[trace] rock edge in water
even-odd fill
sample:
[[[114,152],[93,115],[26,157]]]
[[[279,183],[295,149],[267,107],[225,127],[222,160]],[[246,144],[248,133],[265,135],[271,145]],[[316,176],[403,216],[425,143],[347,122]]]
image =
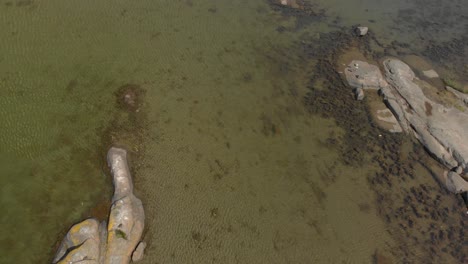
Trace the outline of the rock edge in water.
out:
[[[133,185],[131,176],[127,161],[127,152],[123,149],[113,147],[108,151],[107,160],[113,176],[114,192],[112,199],[112,204],[108,222],[104,221],[100,223],[95,219],[87,219],[71,227],[61,244],[53,262],[59,264],[83,263],[90,264],[125,264],[129,263],[136,248],[139,243],[143,232],[145,216],[141,200],[136,197],[133,193]]]

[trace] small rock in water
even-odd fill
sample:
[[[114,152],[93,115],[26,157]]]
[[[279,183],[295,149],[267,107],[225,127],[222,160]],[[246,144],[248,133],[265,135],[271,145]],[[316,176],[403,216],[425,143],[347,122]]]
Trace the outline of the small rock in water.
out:
[[[284,6],[287,6],[293,8],[299,8],[301,7],[297,2],[296,0],[280,0],[280,4]]]
[[[132,261],[135,262],[139,261],[143,259],[144,251],[146,247],[146,243],[143,241],[141,241],[138,245],[134,252],[133,251],[132,257]]]
[[[356,100],[360,101],[363,100],[365,95],[364,94],[364,90],[361,88],[356,88],[355,91]]]
[[[422,73],[428,78],[439,78],[439,76],[437,72],[435,70],[431,69],[432,70],[423,71]]]
[[[369,27],[360,27],[362,26],[356,28],[356,32],[358,36],[363,36],[367,34],[369,29],[367,28]]]

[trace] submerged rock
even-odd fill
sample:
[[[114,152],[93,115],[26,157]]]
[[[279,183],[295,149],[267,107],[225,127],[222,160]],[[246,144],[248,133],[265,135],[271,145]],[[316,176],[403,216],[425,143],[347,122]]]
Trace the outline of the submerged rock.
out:
[[[125,264],[129,263],[136,248],[139,243],[143,232],[145,215],[141,201],[133,194],[133,187],[131,175],[128,167],[126,153],[124,149],[116,148],[112,147],[108,153],[107,159],[113,175],[114,193],[112,200],[112,205],[107,226],[105,222],[100,223],[95,219],[88,219],[75,225],[70,229],[62,243],[54,259],[53,263],[70,263]]]
[[[430,70],[424,71],[421,72],[425,75],[423,76],[426,76],[428,78],[439,78],[439,76],[437,72],[435,70],[431,69]]]

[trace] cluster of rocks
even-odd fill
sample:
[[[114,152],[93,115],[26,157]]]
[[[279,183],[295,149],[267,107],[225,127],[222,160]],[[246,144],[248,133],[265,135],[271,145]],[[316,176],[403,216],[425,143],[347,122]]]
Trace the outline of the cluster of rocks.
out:
[[[124,264],[141,260],[146,244],[140,240],[143,232],[145,217],[142,202],[133,193],[133,185],[131,176],[127,162],[127,152],[123,149],[113,147],[108,151],[107,159],[113,175],[114,191],[108,223],[104,221],[100,223],[95,218],[87,219],[71,227],[61,244],[52,263],[69,264],[75,263],[100,264]]]
[[[384,117],[376,113],[377,117],[393,125],[390,132],[403,132],[414,135],[427,151],[450,171],[441,177],[448,190],[454,193],[468,193],[468,113],[467,96],[447,86],[447,90],[451,92],[450,96],[456,100],[444,100],[426,95],[438,90],[430,84],[418,78],[408,65],[397,59],[390,58],[383,61],[384,77],[378,67],[363,61],[352,61],[344,71],[348,84],[354,88],[356,100],[364,100],[364,90],[378,90],[388,108]],[[437,73],[433,70],[423,73],[437,79]]]

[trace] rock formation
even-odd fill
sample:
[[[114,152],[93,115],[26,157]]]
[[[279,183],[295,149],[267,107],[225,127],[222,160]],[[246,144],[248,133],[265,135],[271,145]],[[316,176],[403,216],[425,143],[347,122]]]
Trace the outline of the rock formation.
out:
[[[468,183],[464,178],[468,171],[468,108],[464,103],[466,99],[466,95],[452,89],[446,88],[454,94],[453,99],[434,98],[431,94],[436,88],[418,78],[408,65],[398,59],[386,59],[383,63],[385,71],[385,80],[378,67],[362,61],[352,61],[345,70],[345,75],[349,85],[356,89],[378,89],[385,103],[393,115],[389,120],[396,120],[403,131],[414,136],[426,149],[434,157],[451,171],[444,176],[446,188],[455,193],[460,193],[468,191]]]
[[[133,187],[131,175],[127,163],[126,150],[113,147],[108,152],[107,160],[113,174],[114,194],[112,198],[112,205],[108,221],[109,223],[104,222],[100,223],[95,219],[87,219],[75,225],[71,228],[62,242],[52,263],[68,264],[75,263],[100,264],[125,264],[129,263],[135,250],[140,242],[144,226],[144,210],[141,202],[133,193]],[[137,253],[140,260],[142,255],[142,249]]]

